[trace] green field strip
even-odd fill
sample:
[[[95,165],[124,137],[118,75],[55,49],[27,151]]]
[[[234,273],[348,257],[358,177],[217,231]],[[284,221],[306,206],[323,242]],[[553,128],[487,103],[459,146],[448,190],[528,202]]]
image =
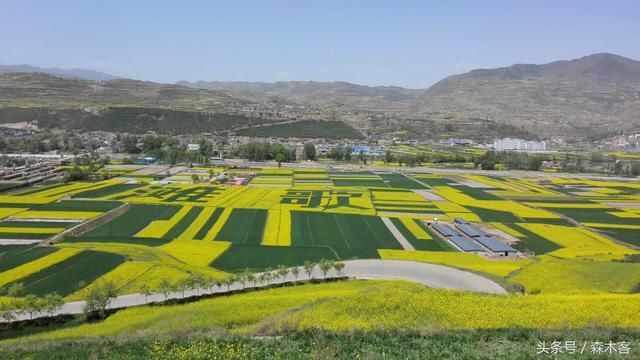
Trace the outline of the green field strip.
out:
[[[216,208],[213,213],[198,232],[197,233],[195,237],[196,240],[200,240],[204,239],[207,234],[218,220],[224,210],[224,208]]]
[[[116,184],[97,189],[84,191],[76,194],[71,197],[73,198],[99,198],[117,194],[135,189],[146,185],[142,184]]]
[[[426,177],[418,175],[416,175],[413,177],[417,179],[421,182],[427,184],[427,185],[432,187],[439,186],[449,186],[450,184],[455,183],[455,182],[446,178],[442,178]]]
[[[124,242],[138,244],[147,244],[160,245],[165,242],[160,239],[151,239],[147,240],[133,237],[138,232],[155,220],[168,220],[180,210],[181,206],[161,205],[133,204],[126,212],[109,222],[97,228],[90,231],[79,238],[70,240],[71,241],[89,241],[112,242]]]
[[[622,218],[608,213],[624,212],[623,211],[611,208],[612,209],[596,209],[574,208],[553,208],[552,211],[571,218],[579,222],[593,222],[617,224],[640,225],[640,218]]]
[[[36,211],[76,211],[99,212],[107,212],[121,205],[122,203],[117,201],[95,200],[65,200],[58,202],[54,202],[42,205],[32,209]]]
[[[275,268],[281,264],[288,267],[303,265],[305,261],[318,261],[322,259],[328,259],[339,260],[333,250],[327,247],[293,247],[248,245],[238,244],[234,244],[218,258],[212,262],[211,266],[217,269],[228,271],[242,271],[248,268],[251,271],[261,271],[267,268]],[[301,279],[307,275],[301,274]]]
[[[40,221],[2,221],[0,224],[0,232],[2,232],[2,228],[20,227],[29,228],[68,228],[78,224],[77,222],[62,222],[54,221],[56,222]]]
[[[481,208],[469,206],[464,206],[469,210],[476,214],[481,218],[483,222],[499,222],[510,223],[523,222],[523,220],[516,216],[511,212],[507,211],[503,211],[492,209]]]
[[[0,254],[0,272],[3,272],[53,253],[57,251],[58,249],[54,247],[42,246],[36,246],[38,247],[30,246],[25,247],[23,246],[19,246]],[[0,246],[0,249],[4,248],[6,246]]]
[[[438,236],[432,236],[433,239],[429,240],[425,240],[417,239],[406,227],[398,218],[389,218],[395,226],[402,234],[411,244],[416,250],[431,251],[452,251],[452,248],[444,243]]]
[[[398,173],[394,173],[390,174],[377,174],[384,179],[388,186],[393,188],[414,189],[426,189],[427,187],[402,174]]]
[[[462,185],[464,186],[455,186],[455,189],[460,191],[465,194],[477,200],[502,200],[504,199],[491,193],[485,190],[471,187]],[[502,189],[497,189],[495,190],[499,191]]]
[[[163,202],[169,202],[180,201],[177,199],[183,198],[183,197],[188,199],[183,201],[196,202],[206,202],[199,199],[216,192],[220,189],[218,187],[208,186],[201,187],[174,191],[173,195],[163,200]]]
[[[332,183],[333,181],[334,186],[351,187],[359,187],[357,186],[366,187],[383,187],[387,186],[385,182],[381,180],[374,179],[370,180],[351,180],[347,178],[332,178]]]
[[[43,296],[49,293],[56,292],[62,296],[68,295],[80,289],[79,285],[81,282],[86,285],[90,284],[101,276],[116,268],[118,266],[125,262],[125,257],[121,255],[107,252],[92,251],[84,251],[66,260],[49,267],[41,271],[26,277],[17,281],[23,284],[25,293]]]
[[[544,254],[562,248],[561,246],[536,234],[533,232],[517,224],[509,224],[516,230],[521,233],[525,235],[525,237],[518,237],[521,241],[511,246],[520,251],[524,251],[526,250],[535,252],[536,255]]]
[[[54,234],[31,233],[20,233],[2,232],[2,230],[0,227],[0,239],[31,239],[35,240],[42,239],[46,239],[53,236]]]
[[[599,228],[592,228],[600,233],[618,240],[626,243],[640,247],[640,231],[635,229],[621,229],[605,228],[607,229]]]
[[[384,224],[379,217],[345,214],[338,214],[292,211],[292,246],[325,246],[334,249],[341,259],[362,258],[378,258],[377,248],[393,249],[403,249]]]
[[[328,172],[329,176],[354,176],[352,177],[369,176],[373,177],[377,176],[379,176],[371,171],[342,171],[344,172],[338,171],[330,171]]]
[[[9,253],[13,253],[26,250],[33,246],[34,245],[28,244],[30,245],[0,245],[0,261],[4,261],[2,259],[5,254]]]
[[[175,239],[181,234],[189,227],[202,211],[204,207],[193,207],[176,225],[163,236],[163,238]]]
[[[60,182],[62,183],[57,183],[44,186],[34,187],[29,187],[29,188],[18,191],[13,192],[9,195],[19,196],[32,195],[42,191],[50,190],[59,187],[64,186],[69,184],[65,183]]]
[[[216,238],[216,240],[229,241],[234,243],[259,245],[262,241],[268,211],[260,209],[234,209]]]

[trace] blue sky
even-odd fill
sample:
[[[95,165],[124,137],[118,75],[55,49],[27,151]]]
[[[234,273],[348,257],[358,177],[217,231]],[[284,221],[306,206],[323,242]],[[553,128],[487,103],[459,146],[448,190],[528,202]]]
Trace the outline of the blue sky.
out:
[[[544,63],[559,59],[570,59],[600,52],[609,52],[640,60],[640,1],[515,0],[507,1],[277,1],[171,1],[167,0],[57,1],[0,0],[0,64],[26,63],[46,67],[82,67],[138,79],[162,82],[174,82],[180,80],[270,81],[287,80],[345,81],[370,85],[395,85],[417,88],[426,87],[449,75],[480,67],[489,68],[521,63]]]

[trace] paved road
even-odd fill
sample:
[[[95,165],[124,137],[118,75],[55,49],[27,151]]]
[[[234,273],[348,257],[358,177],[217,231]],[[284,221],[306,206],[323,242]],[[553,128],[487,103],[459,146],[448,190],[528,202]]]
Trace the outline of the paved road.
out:
[[[388,217],[381,217],[382,221],[399,243],[400,243],[404,250],[411,251],[415,251],[415,249],[411,244],[397,228]]]
[[[352,260],[343,262],[345,266],[343,275],[358,279],[378,279],[405,280],[437,288],[455,289],[496,294],[507,294],[506,290],[496,283],[478,275],[468,272],[441,265],[437,265],[417,262],[393,260]],[[110,309],[116,309],[143,305],[149,302],[162,302],[169,299],[178,299],[183,297],[183,293],[171,293],[166,298],[161,294],[154,294],[146,297],[142,294],[132,294],[119,296],[111,302]],[[241,283],[234,283],[229,288],[225,286],[212,290],[189,290],[184,292],[184,297],[188,297],[206,294],[221,294],[244,288]],[[85,301],[68,302],[58,311],[53,314],[78,314],[84,312]],[[291,283],[308,279],[308,276],[301,267],[298,279],[290,274],[284,280],[280,278],[271,282],[273,284]],[[323,276],[316,267],[312,275],[315,279]],[[24,320],[29,318],[29,314],[20,314],[16,320]],[[254,284],[247,283],[245,288],[254,288]],[[255,288],[267,287],[267,284],[258,284]],[[336,276],[333,269],[327,276]],[[43,314],[34,316],[34,318],[47,316]]]
[[[365,279],[390,279],[405,280],[426,285],[430,287],[463,290],[478,292],[497,294],[507,294],[506,290],[496,283],[488,279],[470,272],[460,270],[446,266],[418,262],[394,260],[354,260],[345,262],[345,274],[356,278]]]

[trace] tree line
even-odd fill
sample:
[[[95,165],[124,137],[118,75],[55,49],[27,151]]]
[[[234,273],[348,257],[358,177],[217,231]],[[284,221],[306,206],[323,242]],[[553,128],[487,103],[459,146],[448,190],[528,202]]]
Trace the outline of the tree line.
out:
[[[140,293],[145,296],[145,303],[148,303],[149,297],[155,294],[162,294],[166,302],[170,295],[176,293],[181,294],[181,298],[185,298],[187,291],[195,291],[196,296],[200,296],[202,291],[207,290],[211,292],[217,289],[229,291],[233,287],[242,285],[241,289],[246,291],[248,283],[255,287],[262,285],[272,285],[274,281],[280,280],[286,284],[288,275],[294,276],[294,282],[298,282],[301,276],[306,276],[307,281],[312,281],[314,272],[317,268],[322,274],[322,280],[326,280],[332,269],[336,277],[342,277],[345,264],[322,258],[319,262],[305,261],[302,267],[288,267],[281,265],[276,268],[268,268],[260,273],[254,273],[247,269],[242,272],[220,279],[191,273],[186,277],[172,282],[163,278],[156,288],[152,288],[146,284],[141,285]],[[0,318],[8,322],[16,320],[19,315],[27,313],[32,320],[35,315],[47,314],[52,317],[65,303],[63,298],[56,293],[52,293],[42,297],[31,294],[24,296],[24,286],[20,283],[15,283],[8,287],[0,289],[0,296],[4,295],[14,298],[9,302],[0,304]],[[116,284],[107,280],[93,283],[88,289],[85,299],[85,313],[95,315],[100,318],[105,317],[112,303],[119,295],[119,290]],[[81,283],[79,289],[87,284]]]

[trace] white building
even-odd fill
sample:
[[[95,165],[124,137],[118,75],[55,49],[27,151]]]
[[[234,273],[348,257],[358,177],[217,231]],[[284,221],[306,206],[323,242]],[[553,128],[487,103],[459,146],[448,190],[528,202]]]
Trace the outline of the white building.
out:
[[[545,141],[529,141],[521,139],[504,138],[494,140],[493,148],[496,150],[513,150],[536,151],[542,151],[546,150],[546,145]]]

